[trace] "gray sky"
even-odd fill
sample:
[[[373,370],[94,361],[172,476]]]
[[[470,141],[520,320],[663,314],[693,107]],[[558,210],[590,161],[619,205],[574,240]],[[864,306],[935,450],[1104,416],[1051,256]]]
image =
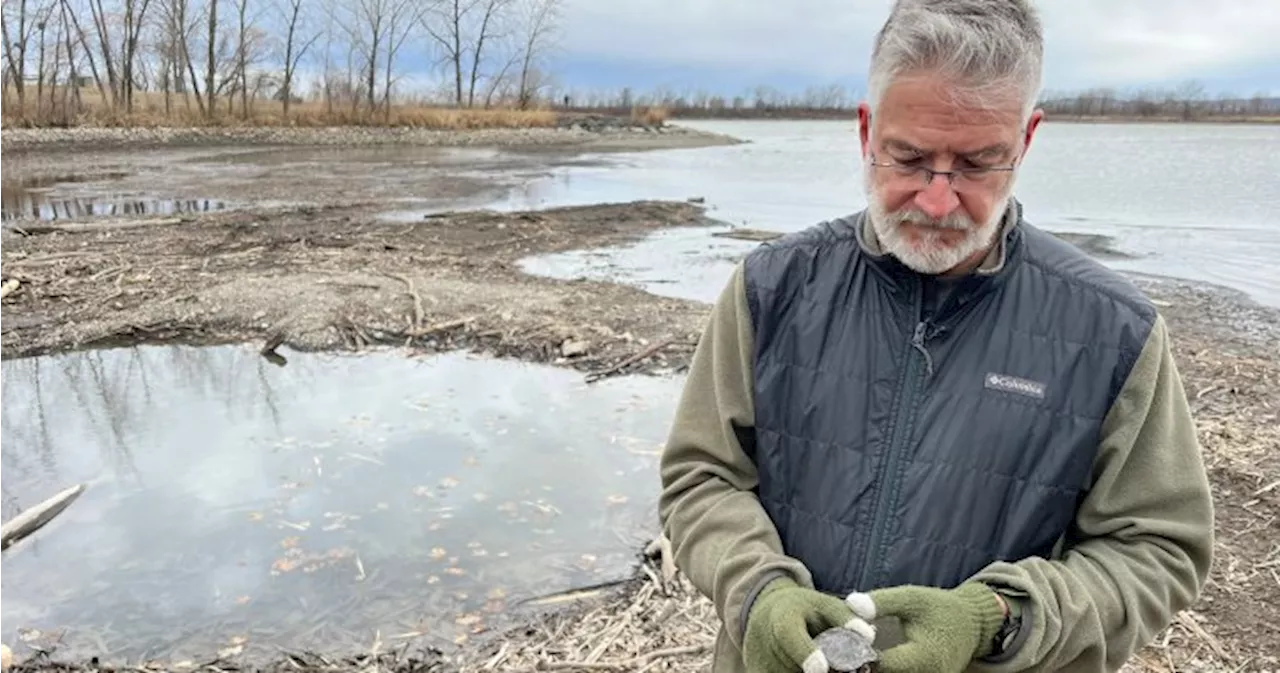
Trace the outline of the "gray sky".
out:
[[[699,85],[732,90],[758,82],[784,86],[837,81],[860,88],[872,37],[888,13],[889,0],[566,0],[564,50],[567,83],[591,86],[652,86],[659,82],[680,89]],[[1046,90],[1071,90],[1096,86],[1125,87],[1200,78],[1213,94],[1224,89],[1247,95],[1264,90],[1280,96],[1280,0],[1039,0],[1046,33]]]

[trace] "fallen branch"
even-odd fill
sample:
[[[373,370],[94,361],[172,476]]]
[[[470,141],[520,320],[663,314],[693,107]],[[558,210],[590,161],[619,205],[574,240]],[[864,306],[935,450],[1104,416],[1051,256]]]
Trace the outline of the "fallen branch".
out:
[[[164,218],[148,220],[106,220],[97,222],[35,225],[25,227],[25,236],[55,233],[76,233],[95,232],[107,230],[118,230],[175,225],[185,222],[180,218]]]
[[[618,373],[631,365],[641,361],[653,355],[676,342],[679,338],[673,336],[654,343],[637,353],[606,369],[589,373],[586,377],[586,382],[591,383]]]
[[[548,670],[634,670],[649,663],[654,660],[672,657],[703,653],[709,649],[709,644],[695,644],[658,650],[623,661],[609,662],[587,662],[583,661],[563,662],[542,662],[539,667]]]
[[[410,327],[409,334],[413,336],[421,336],[420,331],[424,312],[422,299],[420,294],[416,290],[415,285],[412,279],[398,274],[392,274],[388,273],[387,275],[404,283],[407,287],[408,291],[414,302],[412,323]]]
[[[284,344],[286,337],[283,329],[279,329],[270,335],[258,353],[269,362],[280,367],[287,365],[288,360],[282,355],[277,352],[277,349]]]
[[[598,597],[606,592],[631,583],[633,579],[628,578],[617,580],[612,580],[588,586],[577,587],[525,599],[519,602],[518,606],[545,606]]]
[[[79,484],[65,490],[38,504],[20,513],[0,528],[0,549],[5,549],[43,527],[64,510],[85,490],[85,484]]]
[[[1209,647],[1219,659],[1228,659],[1228,655],[1221,643],[1201,626],[1191,614],[1186,611],[1181,611],[1176,616],[1176,622],[1190,633],[1197,637],[1201,642]]]
[[[463,318],[450,320],[437,323],[428,326],[424,328],[420,327],[406,333],[410,338],[418,338],[433,335],[440,332],[444,332],[468,325],[477,318],[474,316]]]

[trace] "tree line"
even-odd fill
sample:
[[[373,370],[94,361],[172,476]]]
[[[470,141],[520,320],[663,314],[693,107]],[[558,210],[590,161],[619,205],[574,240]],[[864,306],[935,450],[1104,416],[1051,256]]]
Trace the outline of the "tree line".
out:
[[[574,109],[583,111],[616,112],[642,107],[660,107],[673,117],[738,117],[749,118],[772,117],[853,117],[862,97],[857,90],[838,84],[809,86],[801,91],[789,92],[770,86],[757,86],[731,97],[705,91],[659,88],[642,92],[627,86],[613,91],[588,90],[563,92],[564,99]],[[1280,97],[1261,92],[1246,96],[1230,92],[1211,94],[1203,83],[1197,80],[1189,80],[1170,88],[1096,88],[1079,91],[1045,91],[1038,104],[1053,117],[1178,119],[1187,120],[1254,117],[1262,119],[1280,116]]]
[[[389,112],[393,101],[404,100],[402,78],[425,67],[449,85],[427,96],[461,107],[531,106],[548,85],[546,60],[556,45],[561,0],[3,0],[3,74],[6,110],[43,116],[56,112],[73,116],[84,108],[87,93],[108,110],[127,115],[143,107],[162,107],[166,115],[180,107],[207,119],[221,115],[250,117],[260,101],[274,101],[288,114],[291,105],[303,102],[303,92],[331,112],[342,106],[353,111]],[[139,105],[140,94],[148,97],[147,105]]]
[[[47,123],[76,123],[88,109],[129,122],[140,111],[186,121],[250,118],[267,112],[288,118],[298,104],[334,124],[356,119],[391,122],[393,105],[441,105],[458,108],[552,108],[563,111],[682,117],[851,117],[861,96],[843,83],[811,86],[794,92],[762,84],[731,96],[698,89],[653,88],[579,89],[557,84],[552,58],[559,45],[563,0],[3,0],[3,86],[5,121],[18,117]],[[1054,117],[1175,119],[1268,118],[1280,115],[1280,98],[1265,95],[1211,94],[1202,82],[1190,80],[1174,87],[1124,90],[1111,88],[1045,93],[1040,104]]]

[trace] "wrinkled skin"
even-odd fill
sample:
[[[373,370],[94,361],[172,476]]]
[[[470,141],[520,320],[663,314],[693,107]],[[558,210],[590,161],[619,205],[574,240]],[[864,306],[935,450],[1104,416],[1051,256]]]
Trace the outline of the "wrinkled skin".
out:
[[[990,101],[981,108],[955,96],[940,77],[927,74],[898,78],[887,88],[874,115],[866,102],[858,108],[862,159],[914,163],[943,171],[966,166],[991,166],[1021,164],[1044,113],[1037,109],[1024,124],[1021,103],[1016,96]],[[958,191],[944,177],[935,177],[925,188],[904,188],[885,170],[865,165],[867,194],[882,245],[909,266],[925,273],[961,274],[975,268],[988,251],[1015,182],[1016,173],[1000,173],[990,189]]]

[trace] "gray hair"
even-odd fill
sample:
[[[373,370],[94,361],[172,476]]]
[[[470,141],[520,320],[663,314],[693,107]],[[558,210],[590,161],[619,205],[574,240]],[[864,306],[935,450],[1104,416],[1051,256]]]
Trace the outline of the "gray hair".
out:
[[[1032,114],[1040,92],[1043,51],[1042,27],[1037,13],[1029,0],[896,0],[889,17],[877,36],[870,65],[868,99],[872,109],[876,109],[885,90],[896,76],[917,72],[934,72],[956,80],[951,93],[984,106],[995,100],[1007,100],[1008,95],[1018,95],[1023,105],[1023,122]]]

